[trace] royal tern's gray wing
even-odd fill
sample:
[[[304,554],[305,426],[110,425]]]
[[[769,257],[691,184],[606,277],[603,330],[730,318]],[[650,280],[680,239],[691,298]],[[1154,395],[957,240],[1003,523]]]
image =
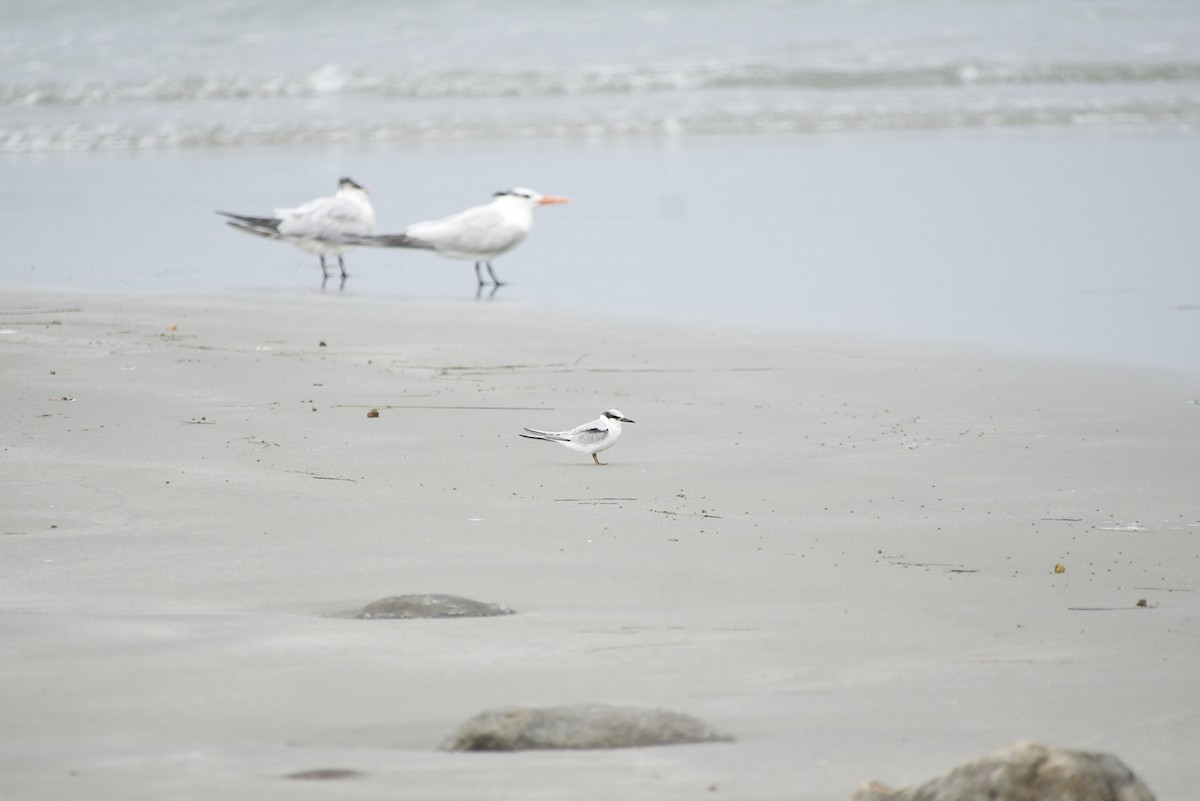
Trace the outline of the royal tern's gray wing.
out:
[[[470,259],[495,256],[508,251],[523,239],[529,229],[492,204],[470,208],[457,214],[437,220],[415,223],[407,227],[405,233],[415,239],[428,243],[431,247],[444,255]]]
[[[279,226],[280,234],[289,237],[334,241],[345,235],[368,235],[373,225],[373,214],[368,206],[361,205],[341,196],[315,199],[292,210],[276,210],[282,221]]]
[[[345,234],[341,236],[341,240],[348,244],[375,247],[396,247],[426,249],[434,249],[434,245],[403,233],[398,234],[363,235],[355,234]]]

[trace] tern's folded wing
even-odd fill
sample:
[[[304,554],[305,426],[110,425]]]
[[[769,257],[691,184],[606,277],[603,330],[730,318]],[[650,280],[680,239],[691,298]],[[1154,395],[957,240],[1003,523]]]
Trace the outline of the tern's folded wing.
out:
[[[407,227],[406,234],[447,255],[466,257],[497,255],[510,249],[520,242],[527,233],[527,229],[509,218],[489,204],[472,208],[455,215],[437,220],[415,223]]]
[[[570,440],[576,444],[585,446],[597,444],[605,440],[609,433],[608,429],[596,427],[581,427],[574,430],[570,436]]]
[[[279,215],[284,220],[278,229],[286,236],[334,241],[344,235],[367,235],[373,226],[373,213],[369,206],[357,204],[346,198],[336,196],[329,198],[321,198]]]

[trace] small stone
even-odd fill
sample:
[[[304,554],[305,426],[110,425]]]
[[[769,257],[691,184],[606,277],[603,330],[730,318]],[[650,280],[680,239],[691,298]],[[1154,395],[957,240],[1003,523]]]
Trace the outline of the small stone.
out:
[[[327,347],[327,343],[323,340],[321,340],[318,347],[322,348]]]
[[[1142,608],[1148,607],[1148,603],[1146,599],[1142,598],[1144,599],[1140,599],[1136,602],[1136,606]]]
[[[694,717],[662,709],[592,705],[542,708],[508,708],[486,711],[466,721],[440,747],[448,751],[511,751],[555,749],[607,749],[733,741],[729,736],[718,732]]]
[[[296,780],[332,780],[353,778],[362,775],[359,771],[349,769],[331,768],[317,769],[288,774],[285,778]]]
[[[379,412],[377,408],[373,408],[367,412],[367,418],[379,418]]]
[[[480,602],[458,596],[441,594],[413,594],[409,595],[387,597],[367,605],[356,615],[360,619],[417,619],[500,616],[514,614],[514,610],[491,603]]]
[[[1053,570],[1055,574],[1061,574],[1065,573],[1066,569],[1064,565],[1060,563],[1056,563]]]
[[[1145,784],[1115,756],[1104,753],[1057,749],[1030,742],[1019,742],[959,766],[948,773],[916,787],[893,789],[874,781],[863,784],[852,793],[850,801],[962,801],[966,799],[985,799],[995,801],[1154,801],[1154,796]]]

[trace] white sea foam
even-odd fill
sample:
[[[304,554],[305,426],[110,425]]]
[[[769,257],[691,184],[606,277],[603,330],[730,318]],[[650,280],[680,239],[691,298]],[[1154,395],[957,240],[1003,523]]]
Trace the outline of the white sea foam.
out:
[[[1099,2],[1084,19],[1070,0],[1002,0],[950,6],[887,0],[870,4],[823,0],[804,3],[660,4],[649,11],[631,0],[546,5],[529,1],[494,5],[447,3],[384,7],[362,0],[303,7],[277,0],[246,4],[196,4],[153,13],[136,0],[96,4],[78,0],[30,5],[6,20],[0,44],[0,152],[143,149],[450,138],[758,133],[1007,126],[1167,126],[1192,131],[1200,127],[1200,5],[1151,0],[1139,5]]]

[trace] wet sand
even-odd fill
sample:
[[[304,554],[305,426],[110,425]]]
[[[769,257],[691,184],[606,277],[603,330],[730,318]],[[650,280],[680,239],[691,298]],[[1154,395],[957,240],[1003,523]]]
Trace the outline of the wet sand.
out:
[[[0,524],[0,705],[7,721],[0,745],[0,794],[22,799],[295,798],[333,792],[343,798],[680,798],[827,799],[844,797],[862,779],[911,784],[1018,738],[1116,753],[1164,800],[1189,797],[1200,736],[1196,704],[1200,376],[1193,372],[1069,360],[1011,351],[878,338],[669,326],[585,312],[559,317],[533,305],[436,302],[290,290],[192,295],[7,292],[0,313],[4,501]],[[639,704],[689,713],[736,737],[735,743],[608,751],[449,754],[433,750],[464,718],[498,705]],[[518,615],[464,620],[353,620],[345,614],[390,594],[451,593],[514,608]],[[517,436],[523,426],[566,428],[615,406],[637,421],[596,468],[587,457]],[[285,776],[337,768],[358,773],[317,783]]]

